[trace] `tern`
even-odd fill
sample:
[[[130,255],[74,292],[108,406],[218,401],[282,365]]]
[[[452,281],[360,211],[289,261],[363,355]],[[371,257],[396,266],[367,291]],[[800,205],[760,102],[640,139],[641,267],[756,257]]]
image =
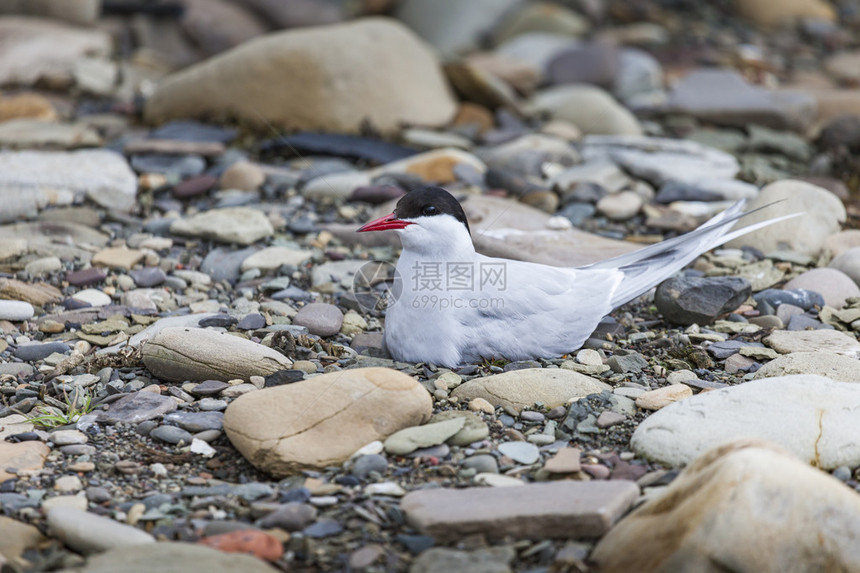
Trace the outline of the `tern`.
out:
[[[393,212],[361,226],[357,232],[395,230],[400,236],[402,251],[395,269],[395,299],[387,308],[384,325],[383,344],[395,360],[455,367],[488,359],[522,360],[563,356],[581,347],[604,316],[619,306],[643,294],[683,268],[701,254],[732,239],[798,214],[777,217],[730,232],[732,224],[745,214],[741,200],[691,232],[602,262],[574,268],[555,267],[536,263],[488,257],[475,251],[467,218],[458,200],[442,187],[421,186],[401,197]]]

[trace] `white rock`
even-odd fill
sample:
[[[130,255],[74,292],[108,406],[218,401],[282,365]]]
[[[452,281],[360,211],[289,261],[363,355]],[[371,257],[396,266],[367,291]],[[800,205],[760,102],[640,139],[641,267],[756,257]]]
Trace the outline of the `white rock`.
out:
[[[302,187],[301,192],[305,198],[316,201],[325,200],[343,200],[348,199],[357,187],[371,185],[371,178],[367,173],[355,171],[346,171],[319,176],[310,180]]]
[[[527,484],[524,481],[516,477],[492,473],[486,472],[488,473],[480,473],[474,476],[475,483],[479,485],[484,485],[492,487],[501,487],[522,486]]]
[[[569,121],[581,129],[584,134],[631,135],[641,135],[642,129],[638,121],[632,113],[622,106],[605,91],[595,86],[580,84],[553,87],[536,93],[528,107],[531,113],[547,113],[554,119],[561,119]]]
[[[622,166],[628,171],[657,185],[672,181],[678,181],[694,184],[700,181],[707,181],[733,179],[740,170],[739,162],[730,154],[694,141],[640,136],[588,136],[583,141],[582,155],[587,161],[610,160]]]
[[[194,437],[191,442],[189,450],[193,453],[198,454],[208,458],[212,457],[218,452],[205,441]]]
[[[72,296],[73,299],[87,303],[94,307],[101,307],[111,304],[111,297],[100,290],[91,288],[79,291]]]
[[[274,234],[274,229],[265,214],[258,210],[245,207],[233,207],[231,208],[214,209],[200,213],[188,218],[175,221],[170,228],[170,233],[204,238],[227,243],[237,243],[241,245],[248,245]]]
[[[38,276],[47,274],[62,269],[62,263],[58,257],[52,256],[38,259],[27,263],[24,270],[31,276]]]
[[[797,375],[761,379],[728,388],[702,393],[670,405],[653,414],[638,426],[630,442],[634,450],[645,457],[674,466],[686,465],[710,448],[743,438],[765,439],[781,445],[807,462],[825,469],[832,469],[842,465],[854,467],[860,464],[860,405],[860,385],[834,381],[817,375]]]
[[[6,320],[15,322],[20,321],[27,320],[33,317],[35,313],[35,309],[30,303],[22,301],[6,300],[0,300],[0,320]]]
[[[831,352],[820,350],[812,352],[794,352],[783,355],[763,365],[754,375],[756,379],[798,374],[813,374],[844,382],[860,382],[860,360]]]
[[[241,263],[241,271],[244,272],[250,269],[258,268],[264,271],[275,270],[284,265],[290,265],[297,266],[308,259],[313,255],[312,251],[297,249],[286,247],[273,246],[265,248],[251,255]]]
[[[56,507],[47,512],[47,523],[52,535],[61,540],[65,545],[78,552],[87,555],[101,552],[115,548],[152,543],[156,540],[149,534],[137,528],[120,523],[112,519],[76,509],[60,507]]]
[[[596,205],[597,211],[610,219],[617,221],[625,221],[635,216],[641,208],[644,202],[642,197],[637,193],[633,191],[623,191],[616,194],[609,194],[601,198]]]
[[[89,198],[104,207],[128,212],[136,204],[137,178],[122,155],[108,150],[96,149],[64,152],[42,151],[0,151],[0,197],[5,205],[0,221],[10,221],[16,217],[7,200],[15,201],[13,195],[26,196],[36,201],[39,207],[56,202],[59,193],[69,193],[76,199]]]
[[[763,339],[764,343],[783,354],[795,352],[822,351],[830,352],[860,359],[860,344],[853,336],[835,330],[819,329],[821,330],[795,331],[777,330]]]

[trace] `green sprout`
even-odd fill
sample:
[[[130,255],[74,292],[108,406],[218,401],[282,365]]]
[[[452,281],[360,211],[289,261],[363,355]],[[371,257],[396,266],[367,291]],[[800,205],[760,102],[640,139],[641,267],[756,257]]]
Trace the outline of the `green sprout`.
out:
[[[47,413],[43,413],[36,416],[28,416],[28,421],[45,429],[52,429],[56,427],[75,423],[84,415],[92,411],[94,407],[92,397],[86,392],[80,401],[77,388],[71,400],[64,390],[64,397],[66,405],[66,411],[64,412],[52,407],[48,406],[51,411]]]

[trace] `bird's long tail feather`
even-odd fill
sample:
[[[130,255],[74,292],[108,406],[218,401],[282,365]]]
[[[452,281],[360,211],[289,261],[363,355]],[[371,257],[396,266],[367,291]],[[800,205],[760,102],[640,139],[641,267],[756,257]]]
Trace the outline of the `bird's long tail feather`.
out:
[[[612,308],[616,307],[637,297],[671,276],[688,264],[701,254],[740,236],[775,223],[801,215],[803,213],[795,213],[763,221],[738,229],[730,231],[731,225],[741,218],[754,212],[771,207],[772,203],[749,212],[742,212],[746,201],[739,201],[691,232],[629,253],[580,268],[605,269],[615,268],[624,273],[624,278],[611,300]]]

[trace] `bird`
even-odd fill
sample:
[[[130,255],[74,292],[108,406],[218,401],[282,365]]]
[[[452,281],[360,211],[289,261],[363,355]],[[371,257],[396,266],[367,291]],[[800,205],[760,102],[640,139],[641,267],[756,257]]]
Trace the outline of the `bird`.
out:
[[[738,201],[691,232],[609,259],[580,267],[557,267],[531,262],[489,257],[475,252],[468,220],[459,201],[443,187],[424,185],[415,187],[400,198],[393,212],[362,225],[356,232],[397,231],[403,247],[395,268],[394,300],[387,306],[384,323],[383,344],[392,358],[399,361],[430,364],[451,368],[497,359],[515,361],[563,356],[581,348],[603,317],[619,306],[643,294],[683,268],[701,254],[739,236],[798,214],[777,217],[731,231],[732,224],[744,215],[745,200]]]

